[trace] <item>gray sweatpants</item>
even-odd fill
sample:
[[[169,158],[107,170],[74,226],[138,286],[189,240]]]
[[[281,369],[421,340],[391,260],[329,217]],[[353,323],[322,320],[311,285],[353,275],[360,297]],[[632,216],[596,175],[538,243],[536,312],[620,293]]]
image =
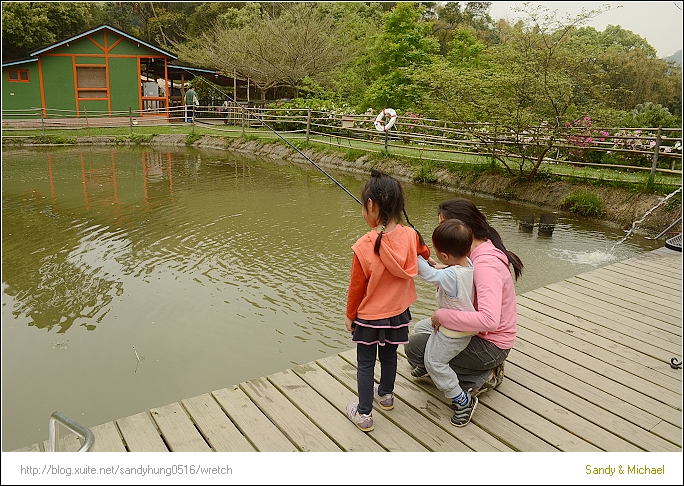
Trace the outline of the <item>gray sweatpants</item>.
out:
[[[429,374],[433,382],[438,389],[443,392],[446,398],[453,399],[462,392],[456,372],[450,367],[449,362],[467,347],[472,337],[471,335],[459,337],[450,337],[440,332],[434,332],[431,323],[431,318],[421,320],[414,325],[414,333],[419,333],[430,334],[425,350],[424,359],[425,367]]]

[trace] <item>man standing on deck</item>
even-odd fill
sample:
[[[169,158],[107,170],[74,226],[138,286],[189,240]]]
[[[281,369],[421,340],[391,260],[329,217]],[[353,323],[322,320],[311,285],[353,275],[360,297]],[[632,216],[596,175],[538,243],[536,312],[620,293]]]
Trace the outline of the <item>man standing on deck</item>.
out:
[[[190,87],[185,94],[185,121],[190,122],[194,115],[194,107],[199,105],[199,100],[197,95],[193,87]]]

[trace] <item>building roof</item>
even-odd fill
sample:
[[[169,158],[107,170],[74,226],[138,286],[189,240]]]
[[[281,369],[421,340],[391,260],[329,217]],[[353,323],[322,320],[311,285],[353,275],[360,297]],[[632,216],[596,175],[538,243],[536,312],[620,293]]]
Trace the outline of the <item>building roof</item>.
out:
[[[23,64],[37,61],[37,58],[29,58],[25,59],[17,60],[13,61],[9,61],[2,64],[2,68],[15,65]]]
[[[140,44],[165,56],[175,59],[177,59],[177,56],[128,34],[115,28],[105,24],[102,25],[53,44],[30,53],[30,56],[37,56],[53,49],[82,38],[102,30],[107,29],[132,41]]]

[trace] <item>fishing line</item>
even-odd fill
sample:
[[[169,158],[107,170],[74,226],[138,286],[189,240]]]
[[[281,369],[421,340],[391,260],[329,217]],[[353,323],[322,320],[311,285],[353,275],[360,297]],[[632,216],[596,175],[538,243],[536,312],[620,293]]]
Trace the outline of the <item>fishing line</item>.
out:
[[[256,116],[251,113],[242,106],[237,103],[231,96],[216,87],[200,76],[196,76],[195,74],[184,68],[182,68],[195,77],[203,80],[211,88],[222,94],[226,99],[230,99],[245,112],[248,114],[248,120],[251,116],[258,121],[264,126],[295,150],[303,157],[312,164],[356,201],[357,203],[362,204],[361,201],[322,168],[307,156],[298,148],[278,133],[266,123],[263,119]]]

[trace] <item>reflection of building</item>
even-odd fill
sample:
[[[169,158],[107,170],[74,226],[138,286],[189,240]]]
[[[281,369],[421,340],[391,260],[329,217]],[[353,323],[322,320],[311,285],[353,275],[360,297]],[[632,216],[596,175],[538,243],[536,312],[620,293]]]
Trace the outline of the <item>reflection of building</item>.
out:
[[[180,104],[188,81],[197,76],[203,76],[215,83],[225,86],[245,87],[247,83],[243,80],[234,80],[214,71],[170,64],[177,56],[107,25],[103,25],[33,52],[28,59],[12,61],[3,64],[2,89],[2,107],[4,116],[10,116],[9,110],[24,110],[23,116],[32,108],[42,108],[46,117],[60,117],[111,114],[143,110],[149,113],[168,113],[170,107]],[[163,89],[170,84],[179,87],[178,93]]]

